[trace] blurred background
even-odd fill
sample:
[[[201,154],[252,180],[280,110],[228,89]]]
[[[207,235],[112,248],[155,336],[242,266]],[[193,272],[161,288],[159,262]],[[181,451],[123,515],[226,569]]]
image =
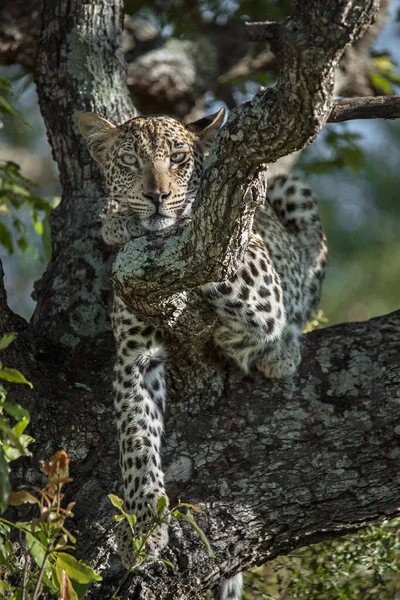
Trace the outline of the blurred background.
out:
[[[398,309],[400,292],[400,122],[360,120],[326,126],[313,143],[303,151],[293,169],[310,184],[320,202],[320,209],[329,244],[330,263],[320,306],[325,316],[318,321],[324,325],[364,320]],[[223,106],[229,109],[253,96],[259,87],[275,85],[275,58],[264,45],[248,43],[244,29],[245,20],[283,20],[291,11],[290,1],[233,0],[167,1],[126,0],[124,48],[128,66],[128,82],[135,105],[143,112],[169,113],[189,121]],[[60,200],[61,190],[37,101],[31,64],[0,65],[0,254],[5,270],[5,283],[11,308],[28,320],[35,306],[31,296],[34,281],[41,277],[51,254],[48,215]],[[291,556],[252,570],[247,576],[246,598],[342,600],[400,598],[399,522],[391,521],[350,538],[303,549]],[[399,94],[400,73],[397,61],[400,56],[400,0],[382,0],[381,16],[368,38],[346,53],[337,75],[336,94],[349,96]]]

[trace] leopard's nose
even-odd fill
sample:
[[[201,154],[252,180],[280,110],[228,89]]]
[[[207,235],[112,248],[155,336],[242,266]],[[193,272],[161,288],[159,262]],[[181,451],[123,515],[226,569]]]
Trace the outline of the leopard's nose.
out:
[[[160,191],[162,192],[154,191],[149,191],[145,193],[143,193],[144,197],[152,201],[155,205],[156,206],[158,206],[171,195],[171,191],[167,192],[168,191]]]

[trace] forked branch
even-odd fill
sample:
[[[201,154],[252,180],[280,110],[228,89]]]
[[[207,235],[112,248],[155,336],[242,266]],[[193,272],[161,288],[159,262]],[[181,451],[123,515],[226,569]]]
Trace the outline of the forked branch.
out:
[[[371,0],[361,5],[355,0],[346,0],[338,4],[335,0],[305,0],[297,3],[293,15],[281,25],[267,24],[267,28],[279,42],[279,69],[277,85],[273,89],[262,90],[250,101],[232,111],[225,126],[218,135],[201,184],[198,201],[192,215],[192,221],[180,233],[161,241],[157,248],[154,240],[145,237],[127,244],[117,258],[114,269],[118,289],[127,303],[133,306],[134,296],[142,295],[151,306],[150,314],[161,301],[205,283],[227,279],[236,271],[248,243],[255,207],[265,196],[265,163],[271,162],[310,143],[325,124],[332,110],[332,95],[334,71],[346,45],[361,36],[370,24],[378,8],[378,0]]]

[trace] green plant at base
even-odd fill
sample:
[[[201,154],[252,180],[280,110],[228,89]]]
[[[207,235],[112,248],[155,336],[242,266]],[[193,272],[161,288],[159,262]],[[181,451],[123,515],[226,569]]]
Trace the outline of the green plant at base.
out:
[[[61,450],[52,456],[48,463],[42,461],[42,471],[47,475],[47,482],[44,488],[32,488],[38,497],[25,489],[10,493],[9,506],[19,506],[26,503],[38,505],[40,515],[27,522],[12,522],[0,517],[0,590],[6,599],[15,600],[38,600],[45,591],[60,600],[81,600],[92,583],[102,579],[87,562],[78,560],[65,550],[73,550],[77,540],[64,525],[65,519],[73,516],[72,508],[76,504],[72,501],[63,509],[62,502],[64,495],[62,491],[63,485],[71,481],[69,477],[69,460],[65,451]],[[17,557],[8,536],[12,528],[18,530],[25,539],[22,558]]]
[[[167,499],[164,495],[159,499],[155,511],[149,504],[149,520],[145,531],[137,531],[137,519],[135,515],[127,513],[123,508],[124,502],[121,498],[113,494],[109,494],[108,497],[113,505],[120,513],[114,516],[114,520],[119,523],[126,520],[130,527],[132,534],[132,545],[135,562],[118,586],[113,595],[111,600],[119,600],[117,595],[121,587],[132,572],[149,562],[161,562],[174,569],[175,565],[168,560],[157,557],[148,556],[146,550],[147,542],[157,527],[162,524],[171,525],[171,517],[181,522],[187,522],[192,526],[200,538],[206,548],[208,555],[212,558],[216,558],[208,539],[194,518],[193,512],[200,514],[205,515],[204,511],[200,508],[192,504],[178,502],[177,506],[170,510],[165,512],[167,504]]]
[[[29,412],[16,403],[11,403],[6,401],[7,393],[0,381],[0,515],[4,512],[7,506],[9,495],[11,491],[9,476],[9,463],[21,456],[32,456],[27,446],[34,441],[32,437],[28,436],[24,432],[29,423]],[[28,385],[32,388],[32,384],[18,370],[7,367],[0,362],[0,380],[15,383],[22,383]],[[17,333],[7,333],[0,340],[0,351],[5,349],[13,342],[16,337]],[[9,422],[12,417],[17,422],[13,425]]]
[[[47,476],[47,483],[44,488],[32,488],[35,495],[24,488],[15,492],[11,491],[9,476],[9,463],[22,456],[31,456],[28,446],[34,439],[24,433],[29,421],[29,413],[19,405],[6,400],[6,389],[0,384],[0,513],[4,512],[7,506],[18,506],[26,504],[38,505],[40,515],[27,522],[12,522],[0,516],[0,597],[15,600],[38,600],[44,591],[61,600],[80,600],[93,582],[102,580],[100,576],[84,561],[79,561],[65,550],[74,549],[76,540],[64,525],[65,519],[73,516],[72,510],[74,503],[70,502],[66,508],[62,507],[63,494],[62,486],[70,481],[67,454],[62,450],[53,455],[48,463],[42,461],[42,470]],[[34,387],[18,370],[6,367],[0,362],[0,379],[13,383],[22,383]],[[7,348],[15,339],[16,333],[8,333],[0,339],[0,350]],[[16,551],[10,539],[11,530],[20,531],[21,551]],[[13,426],[11,419],[17,421]]]

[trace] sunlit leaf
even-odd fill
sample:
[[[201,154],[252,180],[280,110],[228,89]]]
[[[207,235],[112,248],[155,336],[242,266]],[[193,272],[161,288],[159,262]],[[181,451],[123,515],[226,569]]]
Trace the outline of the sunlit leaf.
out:
[[[165,496],[161,496],[158,501],[157,504],[157,513],[159,516],[162,515],[163,512],[167,505],[167,499]]]
[[[173,569],[176,569],[176,564],[175,564],[171,562],[166,559],[164,559],[157,557],[148,557],[148,561],[151,562],[161,562]]]
[[[20,371],[7,367],[3,367],[0,371],[0,378],[7,381],[15,383],[22,383],[26,384],[32,388],[33,386],[24,376]]]
[[[30,554],[34,559],[39,568],[42,568],[43,563],[46,557],[47,549],[46,545],[44,545],[33,535],[27,531],[25,533],[26,539]],[[51,565],[47,560],[44,568],[45,568],[46,575],[50,578],[51,576]]]
[[[208,553],[211,558],[215,558],[215,555],[212,549],[209,541],[205,534],[197,523],[189,509],[186,513],[180,512],[178,508],[173,511],[173,514],[178,520],[188,522],[193,528],[197,533],[205,546]]]
[[[373,85],[380,90],[386,95],[389,95],[393,93],[393,88],[391,84],[386,77],[380,74],[376,73],[370,73],[369,77]]]
[[[124,502],[122,499],[117,496],[113,494],[108,494],[107,498],[108,497],[114,507],[120,510],[122,509]]]
[[[12,332],[4,334],[0,340],[0,350],[3,350],[7,348],[16,338],[18,334],[15,332]]]
[[[79,561],[71,555],[60,551],[57,556],[57,565],[66,571],[71,579],[83,584],[102,580],[102,577],[96,573],[96,572],[90,565],[83,561]]]

